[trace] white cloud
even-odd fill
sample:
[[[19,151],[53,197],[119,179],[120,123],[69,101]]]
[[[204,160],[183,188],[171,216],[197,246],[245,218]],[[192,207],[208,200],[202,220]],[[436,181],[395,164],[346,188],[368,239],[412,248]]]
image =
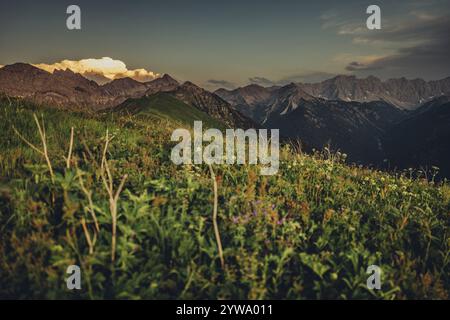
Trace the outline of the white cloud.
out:
[[[142,82],[149,81],[154,79],[160,77],[160,74],[144,69],[139,69],[129,70],[124,62],[107,57],[99,59],[92,58],[75,61],[73,60],[65,60],[51,64],[35,64],[34,66],[52,73],[56,70],[63,70],[68,69],[81,74],[92,80],[99,81],[99,79],[106,79],[99,82],[105,82],[108,80],[112,80],[127,77],[129,77]]]

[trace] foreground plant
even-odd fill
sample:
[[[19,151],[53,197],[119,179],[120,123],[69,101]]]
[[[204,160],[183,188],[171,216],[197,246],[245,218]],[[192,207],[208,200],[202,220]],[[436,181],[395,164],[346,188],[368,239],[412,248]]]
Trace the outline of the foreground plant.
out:
[[[262,177],[255,166],[215,165],[213,170],[207,166],[174,166],[170,160],[170,123],[153,118],[125,119],[45,110],[47,155],[51,156],[54,180],[50,176],[47,161],[42,165],[42,155],[24,143],[12,128],[31,141],[43,141],[36,127],[33,107],[20,105],[0,109],[0,173],[0,297],[12,298],[229,299],[447,299],[450,291],[450,188],[447,184],[411,178],[409,172],[390,174],[344,164],[344,155],[327,151],[311,155],[302,154],[288,146],[281,148],[279,175]],[[82,290],[68,291],[65,280],[67,267],[74,264],[81,267]],[[366,269],[370,265],[377,265],[382,269],[381,290],[368,290]]]

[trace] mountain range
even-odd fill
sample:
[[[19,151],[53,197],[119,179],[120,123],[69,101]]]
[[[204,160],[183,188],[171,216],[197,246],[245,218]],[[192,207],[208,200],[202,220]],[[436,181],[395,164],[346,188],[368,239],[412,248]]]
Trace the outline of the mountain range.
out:
[[[263,127],[279,129],[281,135],[287,138],[300,140],[305,151],[320,150],[326,146],[347,153],[350,161],[366,165],[395,168],[439,167],[443,176],[450,177],[450,137],[449,133],[450,123],[450,106],[448,102],[450,95],[450,78],[428,82],[421,79],[409,80],[403,78],[384,81],[372,76],[362,79],[351,76],[338,76],[316,84],[293,83],[280,87],[264,87],[254,84],[232,90],[221,89],[214,91],[235,108],[252,119]]]
[[[257,125],[253,121],[236,110],[227,102],[215,94],[205,90],[190,82],[180,83],[167,74],[160,78],[147,82],[139,82],[130,78],[116,79],[103,85],[99,85],[95,82],[87,79],[81,75],[70,70],[55,70],[52,74],[28,64],[17,63],[0,68],[0,92],[8,96],[26,99],[37,103],[75,110],[81,110],[96,111],[112,109],[126,102],[130,103],[130,99],[138,99],[159,93],[164,92],[187,104],[196,108],[230,127],[250,128]]]
[[[249,106],[251,110],[260,106],[268,104],[279,97],[280,93],[288,87],[302,93],[302,95],[307,95],[328,100],[355,101],[360,102],[384,101],[402,109],[412,110],[424,103],[437,97],[450,94],[450,77],[441,80],[431,81],[426,81],[422,79],[409,80],[405,78],[391,79],[384,81],[372,76],[363,79],[359,79],[354,76],[339,75],[333,78],[317,83],[292,83],[283,87],[264,87],[254,84],[233,90],[219,89],[214,92],[240,109],[247,109]]]
[[[262,127],[272,129],[279,129],[283,138],[300,140],[305,150],[321,149],[325,146],[347,153],[350,161],[367,165],[402,168],[426,166],[439,166],[444,176],[450,177],[450,78],[428,82],[421,79],[408,80],[403,78],[382,81],[372,75],[362,80],[352,76],[337,76],[319,83],[293,83],[283,86],[264,87],[254,84],[232,90],[220,89],[212,93],[188,81],[180,83],[169,75],[147,82],[139,82],[130,78],[117,79],[101,85],[69,70],[57,70],[51,73],[22,62],[0,68],[0,93],[62,108],[95,111],[113,111],[162,114],[187,122],[194,119],[200,119],[213,125],[240,128]]]

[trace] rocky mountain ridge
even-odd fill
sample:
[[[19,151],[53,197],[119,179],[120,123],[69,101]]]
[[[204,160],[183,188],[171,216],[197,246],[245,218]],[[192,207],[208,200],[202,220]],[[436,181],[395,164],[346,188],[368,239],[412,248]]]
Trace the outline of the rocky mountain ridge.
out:
[[[335,100],[365,102],[378,101],[385,101],[399,108],[403,109],[412,110],[418,108],[421,104],[443,95],[450,95],[450,77],[440,80],[426,81],[422,79],[417,79],[409,80],[405,78],[391,79],[383,81],[373,76],[361,79],[354,76],[340,75],[333,78],[317,83],[292,83],[282,87],[274,87],[266,88],[255,84],[233,90],[219,89],[214,92],[242,111],[247,108],[251,110],[265,104],[272,103],[287,87],[295,85],[308,94],[314,97],[329,100]],[[260,119],[265,117],[258,116]]]
[[[0,68],[0,92],[8,96],[26,99],[38,103],[70,109],[96,111],[115,107],[130,99],[134,99],[159,93],[164,92],[208,114],[213,118],[220,121],[231,127],[248,128],[256,125],[253,121],[236,110],[227,102],[215,94],[201,88],[189,81],[182,84],[170,76],[166,74],[160,78],[147,82],[139,82],[130,78],[116,79],[101,86],[95,82],[87,79],[81,75],[68,70],[55,70],[52,74],[31,65],[22,63],[17,63]]]

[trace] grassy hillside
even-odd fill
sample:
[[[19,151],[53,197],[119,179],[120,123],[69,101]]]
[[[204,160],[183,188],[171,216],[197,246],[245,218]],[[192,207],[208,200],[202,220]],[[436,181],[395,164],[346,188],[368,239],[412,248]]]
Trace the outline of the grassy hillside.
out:
[[[258,299],[375,298],[379,299],[448,298],[450,290],[449,235],[450,190],[448,185],[410,178],[408,173],[394,175],[346,165],[342,155],[323,153],[312,156],[296,153],[288,146],[282,148],[280,170],[276,176],[260,176],[258,166],[213,166],[218,186],[218,221],[225,265],[221,266],[212,224],[213,200],[213,183],[207,166],[174,166],[170,160],[170,134],[179,124],[167,117],[153,116],[167,111],[155,96],[148,115],[92,115],[63,112],[2,100],[0,111],[0,298],[115,298]],[[66,286],[66,267],[74,263],[82,268],[82,290],[67,291]],[[374,292],[366,288],[366,268],[373,263],[382,268],[382,289]],[[33,113],[44,127],[52,173],[45,158],[24,142],[23,137],[40,149],[41,143]],[[74,130],[73,154],[68,160],[71,126]],[[173,117],[184,118],[178,111]],[[110,141],[104,154],[106,140]]]
[[[178,122],[186,126],[192,126],[194,120],[201,120],[206,127],[221,128],[225,128],[225,125],[211,117],[207,114],[192,106],[188,105],[165,93],[157,93],[150,96],[137,99],[129,99],[115,109],[123,115],[130,114],[139,116],[156,118]]]

